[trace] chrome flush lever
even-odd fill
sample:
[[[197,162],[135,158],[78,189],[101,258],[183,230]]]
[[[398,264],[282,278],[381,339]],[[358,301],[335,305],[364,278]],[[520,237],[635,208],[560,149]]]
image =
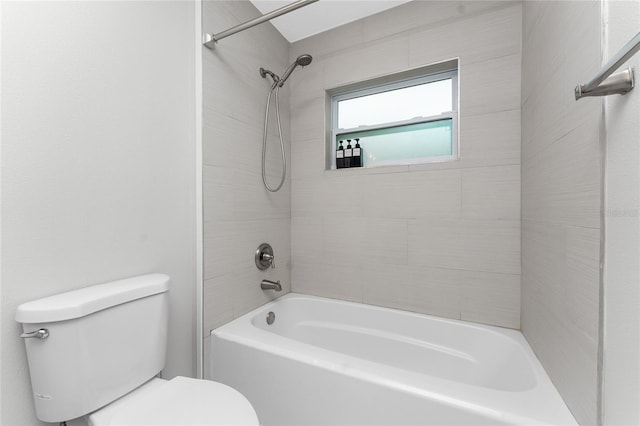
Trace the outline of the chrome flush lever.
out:
[[[21,334],[20,337],[23,338],[29,338],[46,339],[49,337],[49,333],[48,329],[44,328],[31,332],[26,332]]]

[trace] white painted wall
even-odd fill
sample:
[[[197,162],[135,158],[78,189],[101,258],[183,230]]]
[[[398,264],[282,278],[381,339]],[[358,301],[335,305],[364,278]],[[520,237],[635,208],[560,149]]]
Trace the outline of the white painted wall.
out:
[[[637,87],[626,96],[610,96],[605,99],[606,135],[605,209],[604,213],[606,234],[605,240],[604,285],[604,320],[603,425],[640,425],[640,145],[640,92]],[[612,56],[640,30],[640,1],[606,1],[605,27],[607,36],[605,62]],[[636,54],[622,67],[633,66],[637,77],[640,70],[640,54]]]
[[[601,14],[599,1],[571,2],[558,1],[548,2],[525,1],[523,12],[522,125],[522,330],[550,377],[579,423],[591,425],[597,423],[599,287],[601,183],[600,164],[601,159],[600,130],[602,115],[602,98],[590,98],[574,101],[574,86],[589,80],[600,67]]]
[[[195,4],[191,2],[2,2],[2,368],[2,425],[32,425],[38,423],[34,415],[24,345],[19,337],[20,327],[13,319],[16,306],[29,300],[110,280],[153,272],[164,272],[172,277],[168,359],[164,376],[195,374],[195,188],[195,128],[194,45]]]
[[[443,2],[415,1],[292,44],[289,61],[306,52],[315,57],[311,64],[291,77],[292,229],[292,291],[516,328],[520,326],[520,99],[522,6],[520,2]],[[325,170],[325,124],[329,119],[325,114],[326,90],[343,85],[446,60],[459,56],[460,102],[460,159],[454,162],[351,170]]]

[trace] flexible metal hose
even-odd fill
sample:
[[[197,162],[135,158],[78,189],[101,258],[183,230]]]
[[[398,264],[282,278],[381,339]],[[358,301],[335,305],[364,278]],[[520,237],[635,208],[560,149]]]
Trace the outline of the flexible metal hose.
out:
[[[278,94],[280,89],[279,80],[274,80],[269,92],[267,99],[265,111],[265,116],[263,136],[262,155],[262,177],[263,183],[266,189],[271,192],[276,192],[280,190],[284,183],[286,174],[286,159],[280,119]],[[270,187],[267,181],[266,172],[266,151],[268,131],[268,121],[271,96],[275,90],[275,97],[276,113],[282,160],[283,166],[281,179],[279,185],[275,188]]]

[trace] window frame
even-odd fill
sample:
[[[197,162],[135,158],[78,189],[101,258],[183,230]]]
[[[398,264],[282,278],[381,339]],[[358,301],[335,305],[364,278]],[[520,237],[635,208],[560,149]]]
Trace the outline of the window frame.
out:
[[[435,66],[424,67],[419,75],[415,75],[403,78],[401,72],[395,80],[393,75],[385,77],[385,81],[381,82],[377,79],[359,83],[357,88],[350,90],[333,89],[330,94],[330,102],[329,106],[331,115],[330,130],[329,154],[330,161],[328,165],[330,170],[337,170],[336,165],[335,152],[338,135],[363,131],[394,128],[414,124],[426,123],[444,120],[452,120],[452,155],[440,156],[433,156],[380,161],[372,165],[362,167],[362,168],[433,163],[458,160],[458,138],[459,72],[456,59],[455,65],[445,70],[428,71]],[[345,129],[337,127],[338,119],[338,102],[346,100],[439,81],[448,79],[452,79],[452,111],[436,115],[386,123]]]

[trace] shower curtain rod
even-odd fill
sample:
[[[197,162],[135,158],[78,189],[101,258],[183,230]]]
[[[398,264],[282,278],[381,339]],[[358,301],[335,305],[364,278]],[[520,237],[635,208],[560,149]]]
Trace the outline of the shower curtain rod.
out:
[[[299,0],[295,2],[284,6],[280,8],[267,13],[261,16],[248,21],[216,34],[212,34],[206,33],[204,37],[204,46],[211,49],[219,40],[270,20],[315,2],[319,0]]]
[[[618,68],[632,56],[640,50],[640,31],[604,66],[592,80],[585,84],[576,86],[575,91],[575,99],[578,100],[583,97],[588,96],[601,96],[613,94],[626,94],[634,88],[634,71],[631,66],[622,71],[613,74]]]

